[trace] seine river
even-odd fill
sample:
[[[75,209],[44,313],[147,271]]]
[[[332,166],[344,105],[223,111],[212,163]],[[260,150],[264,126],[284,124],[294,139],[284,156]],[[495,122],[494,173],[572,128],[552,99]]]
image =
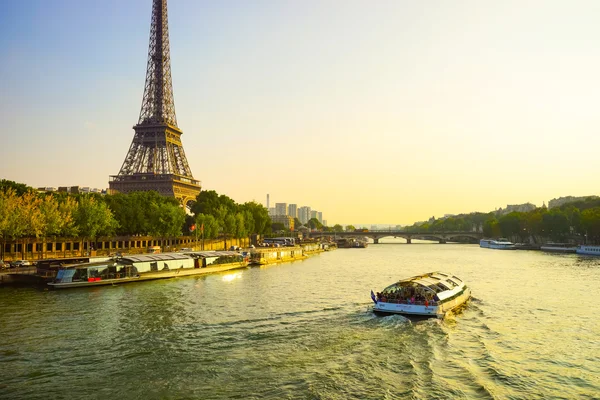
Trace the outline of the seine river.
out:
[[[264,267],[256,267],[224,274],[63,292],[23,288],[0,288],[0,398],[21,399],[461,399],[583,399],[600,398],[600,259],[535,252],[482,249],[475,245],[404,244],[388,243],[361,249],[340,249],[297,262]],[[410,321],[400,316],[376,317],[370,311],[370,289],[377,291],[398,279],[433,270],[450,271],[470,285],[474,298],[461,313],[441,320]]]

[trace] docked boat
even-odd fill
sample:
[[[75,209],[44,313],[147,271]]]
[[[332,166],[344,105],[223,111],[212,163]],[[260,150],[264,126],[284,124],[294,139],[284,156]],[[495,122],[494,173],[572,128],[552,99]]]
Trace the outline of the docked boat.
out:
[[[600,245],[581,245],[576,248],[576,253],[580,255],[600,256]]]
[[[49,288],[57,289],[122,284],[149,280],[164,279],[226,271],[233,269],[246,267],[249,260],[239,253],[228,251],[208,251],[206,252],[171,253],[135,255],[116,258],[98,262],[90,262],[61,266],[54,280],[48,283]]]
[[[576,253],[577,247],[577,245],[569,243],[546,243],[540,247],[541,251],[560,253]]]
[[[485,248],[495,249],[512,250],[516,249],[515,244],[511,242],[504,238],[501,238],[497,240],[491,239],[481,239],[480,242],[480,247]]]
[[[368,246],[368,239],[364,238],[341,238],[336,241],[337,247],[340,248],[367,248]]]
[[[371,290],[371,297],[374,303],[373,309],[376,313],[434,317],[443,318],[446,313],[465,304],[471,296],[471,291],[462,280],[453,275],[441,272],[431,272],[426,274],[401,280],[387,287],[380,293],[375,294]]]

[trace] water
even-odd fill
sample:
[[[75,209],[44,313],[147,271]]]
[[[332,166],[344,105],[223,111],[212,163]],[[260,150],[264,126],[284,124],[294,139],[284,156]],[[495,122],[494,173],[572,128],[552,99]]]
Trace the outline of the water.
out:
[[[501,399],[600,398],[600,325],[598,321],[600,282],[600,259],[532,252],[487,250],[474,245],[382,244],[363,249],[344,249],[322,254],[303,261],[207,276],[109,287],[56,291],[16,288],[0,288],[0,399],[42,399],[166,399],[170,398],[225,399],[417,399],[494,398]],[[462,312],[442,320],[411,321],[401,316],[376,317],[370,311],[369,289],[380,290],[396,279],[434,270],[453,272],[471,287],[474,298]]]

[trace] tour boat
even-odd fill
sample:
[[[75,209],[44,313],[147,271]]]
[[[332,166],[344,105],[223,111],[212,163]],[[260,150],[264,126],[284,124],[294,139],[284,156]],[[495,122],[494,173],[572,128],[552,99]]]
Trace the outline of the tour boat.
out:
[[[401,280],[387,287],[380,293],[375,294],[371,290],[371,297],[374,303],[373,311],[377,313],[433,317],[443,318],[446,313],[463,305],[471,296],[471,291],[462,280],[451,274],[440,272],[431,272],[426,274]]]
[[[576,253],[580,255],[585,255],[600,256],[600,245],[581,245],[576,248]]]
[[[481,239],[480,242],[480,247],[484,248],[499,249],[508,250],[512,250],[516,249],[515,244],[509,241],[507,240],[509,239],[500,238],[499,240],[487,239]]]
[[[543,245],[539,248],[543,251],[549,252],[564,253],[576,253],[577,247],[577,245],[568,243],[548,243]]]

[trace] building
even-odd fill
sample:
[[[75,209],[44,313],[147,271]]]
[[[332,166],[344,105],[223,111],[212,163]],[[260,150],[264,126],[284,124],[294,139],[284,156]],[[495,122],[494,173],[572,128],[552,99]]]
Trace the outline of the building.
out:
[[[323,220],[322,224],[325,226],[328,226],[327,221],[328,220]]]
[[[550,209],[561,206],[564,204],[580,201],[583,201],[587,199],[596,199],[599,197],[594,195],[589,195],[591,196],[579,196],[577,197],[573,196],[569,196],[557,198],[550,200],[548,204],[548,209]]]
[[[503,215],[508,214],[512,212],[528,212],[532,211],[536,209],[535,205],[531,203],[526,203],[524,204],[513,205],[509,205],[504,209],[500,208],[497,212],[498,214]]]
[[[269,209],[270,207],[270,199],[269,194],[267,194],[266,199],[266,208]]]
[[[287,215],[293,217],[291,218],[296,218],[298,217],[297,204],[289,204],[288,208],[288,212]]]
[[[302,224],[306,224],[310,219],[311,212],[311,208],[307,206],[303,206],[298,209],[298,218]]]
[[[310,213],[310,217],[309,219],[317,218],[318,220],[318,211],[314,210],[313,209]]]
[[[323,219],[322,212],[317,212],[317,218],[320,223],[323,223]]]
[[[283,216],[287,216],[288,215],[287,208],[287,203],[276,203],[275,206],[275,214],[279,216],[279,215]]]
[[[268,213],[269,217],[273,218],[276,214],[276,210],[273,206],[272,208],[268,208]]]
[[[295,219],[290,216],[286,215],[274,215],[276,216],[270,218],[273,223],[282,223],[286,229],[293,230],[294,228],[294,220]]]

